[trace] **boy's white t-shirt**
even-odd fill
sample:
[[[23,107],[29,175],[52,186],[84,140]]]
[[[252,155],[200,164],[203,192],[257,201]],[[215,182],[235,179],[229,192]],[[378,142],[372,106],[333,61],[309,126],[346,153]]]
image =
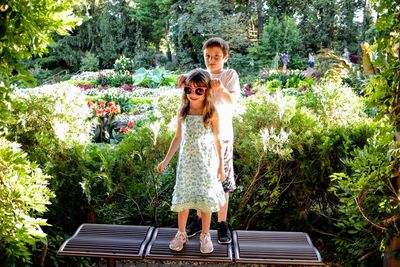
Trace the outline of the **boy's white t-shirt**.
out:
[[[232,103],[228,103],[216,95],[215,96],[215,104],[218,111],[219,116],[220,140],[225,141],[233,141],[233,127],[232,120],[234,113],[234,103],[236,99],[240,94],[240,86],[239,79],[238,75],[236,71],[232,69],[224,69],[221,73],[217,74],[211,74],[212,78],[220,80],[222,84],[232,95]]]

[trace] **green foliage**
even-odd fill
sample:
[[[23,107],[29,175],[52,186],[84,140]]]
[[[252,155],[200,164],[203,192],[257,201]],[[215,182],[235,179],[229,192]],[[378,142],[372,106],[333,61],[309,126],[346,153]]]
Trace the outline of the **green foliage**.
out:
[[[138,85],[151,88],[155,88],[161,86],[174,86],[176,83],[176,75],[173,75],[161,67],[157,67],[151,70],[147,70],[144,68],[140,68],[136,70],[133,76],[134,84],[134,85]]]
[[[43,69],[40,64],[36,64],[32,67],[34,68],[29,69],[33,76],[36,80],[38,84],[42,84],[42,83],[53,75],[52,71],[51,71],[47,69]]]
[[[227,1],[219,1],[203,0],[195,2],[189,2],[180,0],[174,3],[171,15],[170,29],[172,33],[172,40],[175,46],[177,53],[177,61],[180,68],[189,69],[203,64],[202,49],[202,43],[207,39],[211,37],[218,36],[222,37],[230,43],[233,50],[240,50],[244,51],[249,42],[243,39],[246,35],[246,14],[235,12],[235,4]],[[214,12],[209,12],[211,10]]]
[[[99,60],[97,56],[92,53],[88,52],[85,52],[84,56],[81,57],[81,62],[80,71],[97,71],[99,68]]]
[[[316,83],[316,79],[312,78],[305,78],[303,72],[299,70],[289,70],[284,74],[279,71],[275,70],[271,70],[264,68],[260,73],[260,77],[259,84],[263,84],[266,83],[267,88],[271,88],[274,89],[279,88],[284,89],[282,88],[288,89],[303,90],[308,89],[312,87],[312,85]],[[275,90],[270,91],[274,92]]]
[[[156,88],[162,86],[175,86],[176,82],[177,75],[170,72],[166,70],[162,67],[157,67],[153,69],[146,69],[142,67],[138,69],[132,74],[129,73],[129,71],[119,72],[110,72],[100,71],[95,83],[104,87],[108,86],[113,87],[123,87],[124,85],[143,86],[141,87]],[[130,91],[134,88],[132,87],[129,91]]]
[[[400,204],[391,196],[395,191],[392,184],[392,170],[395,147],[390,130],[390,125],[386,122],[382,121],[382,125],[378,135],[373,136],[365,147],[354,150],[349,158],[344,161],[348,170],[343,173],[336,173],[331,176],[334,183],[330,189],[338,198],[340,202],[336,211],[338,212],[338,219],[335,225],[339,231],[334,239],[338,251],[342,254],[347,265],[356,265],[357,259],[362,257],[367,252],[379,247],[383,249],[390,240],[390,236],[385,235],[385,231],[397,231],[396,226],[388,224],[387,216],[396,214]],[[356,250],[354,244],[357,243]]]
[[[391,1],[372,1],[377,5],[378,17],[376,24],[379,36],[374,44],[370,47],[364,42],[363,47],[363,71],[371,76],[364,89],[369,101],[376,106],[377,114],[377,121],[380,125],[379,130],[369,141],[368,145],[354,151],[351,158],[345,160],[346,170],[331,177],[338,184],[330,189],[339,197],[340,203],[338,210],[339,215],[337,225],[340,230],[335,242],[339,251],[349,251],[345,259],[348,264],[354,264],[356,258],[360,258],[370,251],[378,248],[385,253],[384,266],[391,260],[398,260],[398,251],[393,251],[390,247],[393,238],[399,236],[398,222],[399,218],[399,168],[399,103],[399,73],[393,70],[399,69],[398,29],[400,24],[400,19],[398,15],[398,3]],[[355,242],[358,246],[358,250],[348,250]]]
[[[400,74],[393,70],[398,70],[400,67],[399,52],[399,45],[398,43],[399,35],[397,30],[400,24],[400,20],[396,14],[398,7],[395,3],[383,2],[379,4],[379,10],[384,13],[377,21],[377,30],[381,32],[379,39],[370,48],[371,52],[373,67],[378,69],[379,73],[371,78],[366,87],[366,93],[372,103],[378,106],[379,110],[379,115],[384,116],[390,113],[391,120],[397,128],[400,124],[399,113],[398,109],[399,101],[398,91],[399,93]]]
[[[91,123],[86,121],[90,116],[90,111],[87,106],[85,96],[79,88],[67,83],[60,83],[55,85],[48,85],[31,89],[17,90],[12,95],[15,104],[13,111],[16,123],[9,126],[12,133],[9,137],[22,144],[22,148],[29,152],[31,157],[41,163],[45,163],[49,157],[55,156],[59,151],[59,149],[66,149],[85,144],[90,141],[90,135]]]
[[[162,175],[157,174],[155,167],[162,158],[169,145],[172,135],[164,131],[159,136],[160,126],[160,122],[149,120],[145,126],[136,128],[126,136],[118,146],[93,146],[89,149],[90,161],[88,167],[97,171],[92,175],[85,177],[82,184],[91,207],[96,211],[98,222],[106,223],[164,225],[174,225],[175,221],[174,216],[169,209],[170,197],[173,188],[174,174],[173,168]],[[176,163],[173,159],[172,166]]]
[[[67,34],[72,28],[78,20],[71,12],[71,4],[73,0],[58,2],[60,1],[50,0],[45,2],[41,1],[20,1],[12,0],[2,5],[2,11],[0,15],[0,50],[0,111],[2,115],[0,119],[0,134],[8,133],[8,129],[4,126],[12,119],[11,112],[11,103],[9,98],[10,84],[15,82],[22,81],[25,85],[30,86],[34,85],[34,80],[30,74],[19,61],[27,59],[34,55],[42,56],[47,51],[47,45],[52,42],[52,34],[56,32],[63,35]],[[38,10],[32,11],[33,5]]]
[[[277,69],[274,65],[274,59],[277,54],[280,55],[285,51],[289,51],[289,59],[290,59],[288,68],[298,67],[291,65],[294,58],[299,57],[305,57],[299,53],[299,48],[302,44],[300,34],[294,18],[286,17],[279,19],[275,17],[270,17],[267,25],[265,25],[262,37],[255,45],[249,48],[249,55],[254,61],[255,65],[259,68],[268,67],[272,69]],[[280,66],[281,62],[279,62]]]
[[[350,154],[355,148],[364,146],[369,138],[374,134],[374,127],[363,113],[362,101],[348,88],[332,81],[327,81],[313,89],[316,91],[303,93],[297,96],[283,95],[279,90],[273,95],[259,93],[244,100],[242,104],[244,109],[235,121],[235,135],[243,138],[235,138],[235,169],[237,174],[239,189],[232,196],[231,205],[236,207],[236,213],[229,219],[239,229],[256,228],[280,230],[293,230],[310,231],[310,227],[320,229],[324,224],[319,222],[325,219],[319,215],[330,209],[330,203],[336,201],[336,197],[327,191],[330,182],[327,178],[332,172],[343,170],[344,166],[340,159]]]
[[[181,101],[182,93],[182,92],[177,90],[177,91],[161,93],[157,98],[154,104],[157,112],[157,115],[163,119],[165,124],[169,125],[171,124],[175,125],[176,121],[176,116],[177,116]]]
[[[37,218],[47,211],[46,205],[50,205],[50,198],[54,196],[47,186],[50,176],[44,174],[40,168],[36,164],[29,161],[27,154],[22,151],[19,144],[10,142],[0,136],[0,244],[0,260],[3,266],[21,266],[32,262],[30,249],[35,247],[38,241],[46,243],[46,236],[40,227],[47,225],[46,220]]]
[[[135,64],[133,60],[124,56],[122,56],[114,62],[114,69],[116,73],[122,75],[129,74],[134,72]]]

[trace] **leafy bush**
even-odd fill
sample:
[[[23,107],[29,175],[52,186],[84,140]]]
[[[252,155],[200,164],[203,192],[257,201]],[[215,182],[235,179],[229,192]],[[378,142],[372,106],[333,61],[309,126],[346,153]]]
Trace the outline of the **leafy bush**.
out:
[[[20,266],[31,263],[31,249],[35,247],[38,241],[46,244],[46,236],[40,227],[47,225],[46,220],[39,218],[47,209],[46,205],[50,204],[50,198],[54,196],[47,186],[50,176],[44,174],[40,168],[36,164],[29,161],[27,154],[22,151],[19,144],[10,142],[0,136],[0,244],[0,262],[6,266]]]
[[[85,96],[79,88],[67,83],[61,83],[53,85],[48,85],[31,89],[17,90],[11,95],[15,102],[14,109],[14,115],[16,119],[16,123],[10,125],[13,135],[8,137],[14,139],[21,144],[23,149],[29,152],[32,159],[42,162],[46,162],[54,153],[58,153],[59,149],[66,149],[85,144],[90,141],[91,123],[86,120],[90,117],[90,111],[87,106]]]
[[[391,222],[399,208],[399,203],[395,200],[396,195],[393,187],[392,178],[392,166],[397,155],[393,154],[395,145],[393,141],[389,123],[382,121],[380,128],[380,135],[376,135],[370,138],[369,143],[365,147],[356,149],[351,156],[343,160],[347,167],[345,171],[341,173],[336,173],[331,176],[333,183],[330,189],[338,198],[340,202],[337,211],[337,220],[335,225],[338,229],[334,241],[337,252],[341,253],[344,261],[346,265],[351,266],[356,265],[359,259],[363,257],[367,252],[379,249],[383,252],[383,248],[390,242],[390,236],[386,236],[382,230],[394,233],[398,231],[397,226]],[[367,266],[376,266],[380,264],[380,259],[368,259]]]
[[[104,223],[133,224],[141,224],[171,226],[175,225],[174,213],[170,212],[169,206],[175,177],[175,171],[172,166],[164,175],[158,175],[154,167],[161,160],[169,145],[172,135],[160,129],[160,123],[155,121],[149,121],[142,127],[135,127],[134,131],[128,133],[118,146],[109,145],[101,146],[91,146],[89,152],[90,158],[87,167],[95,171],[93,175],[84,177],[82,184],[91,207],[96,212],[97,222]],[[175,160],[170,165],[174,166]]]
[[[127,57],[123,56],[120,57],[120,58],[116,60],[114,64],[114,68],[115,72],[121,75],[124,75],[129,74],[134,72],[135,65],[133,60]]]
[[[238,188],[232,196],[230,206],[236,211],[228,218],[236,229],[250,229],[304,231],[311,233],[329,232],[333,229],[328,227],[337,215],[330,212],[338,202],[338,198],[328,190],[332,182],[329,176],[335,172],[341,172],[347,168],[342,159],[351,156],[357,148],[363,148],[375,133],[376,125],[364,113],[363,99],[359,98],[351,89],[334,81],[324,81],[317,87],[313,87],[311,91],[292,95],[284,95],[278,89],[274,95],[258,93],[241,101],[240,114],[234,120],[235,129],[234,159]],[[318,235],[324,246],[334,246],[331,238]]]
[[[45,69],[38,64],[35,64],[30,70],[32,74],[37,81],[38,84],[42,84],[42,83],[53,75],[52,71]]]
[[[163,68],[158,67],[152,70],[146,70],[145,68],[141,68],[136,70],[133,76],[134,84],[151,88],[155,88],[161,86],[174,86],[176,82],[176,76],[168,72]]]
[[[94,54],[89,52],[85,52],[84,56],[81,57],[81,60],[80,71],[97,71],[99,68],[99,58]]]
[[[95,211],[98,222],[110,223],[145,224],[171,226],[176,224],[175,214],[170,211],[169,207],[175,176],[175,170],[176,156],[172,161],[170,167],[164,174],[157,174],[155,167],[164,156],[168,148],[175,129],[170,127],[170,122],[175,115],[180,102],[181,92],[171,94],[170,90],[166,93],[161,93],[156,110],[162,112],[162,119],[152,116],[143,117],[143,123],[135,123],[134,129],[126,134],[123,140],[117,145],[92,145],[87,148],[88,156],[86,160],[86,168],[93,174],[84,176],[82,186],[91,208]]]

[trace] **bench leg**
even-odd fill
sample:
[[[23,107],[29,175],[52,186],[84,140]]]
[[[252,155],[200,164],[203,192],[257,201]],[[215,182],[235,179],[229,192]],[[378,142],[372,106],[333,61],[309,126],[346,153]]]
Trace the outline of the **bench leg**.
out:
[[[107,267],[116,267],[115,260],[115,259],[110,258],[108,259],[107,260]]]

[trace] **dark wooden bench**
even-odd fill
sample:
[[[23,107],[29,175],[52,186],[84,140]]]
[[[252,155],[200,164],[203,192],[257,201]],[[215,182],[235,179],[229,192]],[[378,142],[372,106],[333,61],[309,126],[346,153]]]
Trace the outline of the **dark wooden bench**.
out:
[[[214,245],[214,251],[210,254],[200,254],[198,235],[190,239],[181,252],[174,252],[169,249],[169,243],[178,229],[173,228],[155,228],[147,226],[115,225],[107,224],[83,224],[77,230],[74,235],[64,242],[59,249],[58,256],[75,256],[107,259],[108,267],[114,267],[117,260],[132,260],[144,262],[172,262],[195,263],[202,262],[209,265],[233,265],[240,264],[285,265],[324,266],[318,251],[313,245],[308,235],[302,232],[249,231],[233,230],[233,241],[231,245],[221,245],[216,242],[217,236],[215,229],[210,231]]]

